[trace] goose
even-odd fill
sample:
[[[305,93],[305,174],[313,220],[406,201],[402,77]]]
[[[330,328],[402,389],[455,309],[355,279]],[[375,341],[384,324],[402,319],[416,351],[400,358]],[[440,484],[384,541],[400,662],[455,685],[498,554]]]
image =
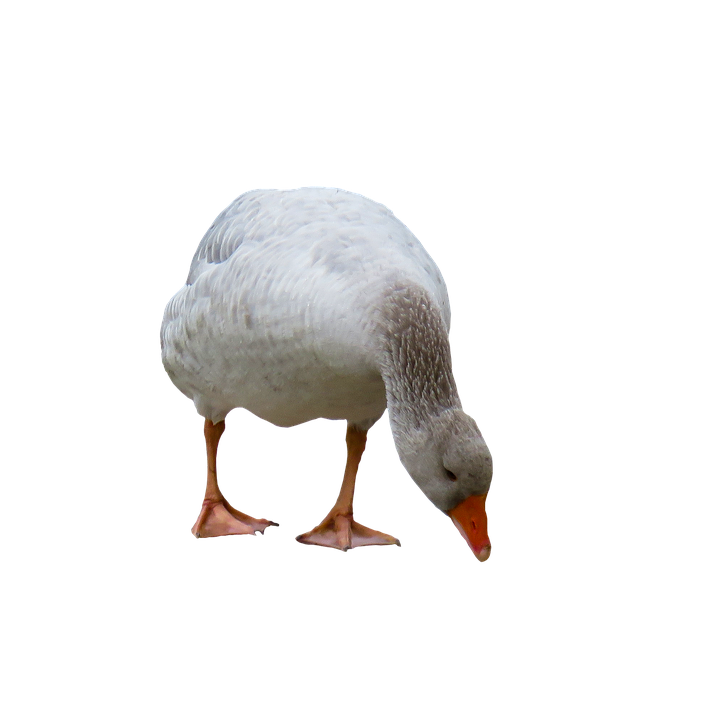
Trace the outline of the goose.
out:
[[[231,506],[220,491],[217,478],[217,449],[228,412],[240,407],[277,426],[289,427],[318,418],[346,420],[347,463],[338,498],[325,519],[314,529],[297,537],[298,542],[343,550],[370,545],[401,545],[397,538],[357,523],[352,516],[356,475],[369,430],[387,409],[398,457],[413,480],[437,508],[450,517],[480,562],[487,560],[491,552],[485,506],[492,477],[492,457],[474,420],[463,411],[452,371],[449,341],[450,311],[447,290],[440,271],[414,235],[386,207],[360,195],[333,188],[306,188],[291,190],[256,190],[241,195],[216,218],[196,249],[185,285],[167,304],[161,328],[162,363],[175,386],[193,402],[204,423],[207,458],[207,484],[202,508],[192,531],[197,538],[262,533],[275,522],[246,515]]]

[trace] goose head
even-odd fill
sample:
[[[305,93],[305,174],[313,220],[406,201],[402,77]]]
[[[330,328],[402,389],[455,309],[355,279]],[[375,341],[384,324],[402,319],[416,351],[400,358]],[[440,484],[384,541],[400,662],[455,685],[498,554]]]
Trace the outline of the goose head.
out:
[[[491,546],[487,531],[486,498],[491,483],[493,466],[490,452],[474,420],[459,408],[449,408],[437,415],[427,418],[419,426],[395,428],[394,438],[400,459],[410,476],[435,506],[450,517],[478,559],[482,562],[490,557]]]

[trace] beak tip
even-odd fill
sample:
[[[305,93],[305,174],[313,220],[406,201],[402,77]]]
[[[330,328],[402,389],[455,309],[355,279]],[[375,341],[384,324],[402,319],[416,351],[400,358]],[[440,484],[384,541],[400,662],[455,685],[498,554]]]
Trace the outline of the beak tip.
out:
[[[476,556],[480,562],[484,562],[490,557],[491,551],[491,545],[489,544],[484,546],[480,551],[476,552]]]

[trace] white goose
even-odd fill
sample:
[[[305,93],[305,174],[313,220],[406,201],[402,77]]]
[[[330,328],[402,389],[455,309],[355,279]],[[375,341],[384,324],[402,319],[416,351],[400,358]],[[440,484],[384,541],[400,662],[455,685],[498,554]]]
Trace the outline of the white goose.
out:
[[[448,335],[450,312],[446,287],[437,267],[412,233],[387,208],[361,196],[336,189],[306,188],[286,191],[260,190],[243,194],[218,216],[196,250],[185,286],[167,304],[161,330],[162,360],[172,382],[191,399],[204,419],[209,472],[204,504],[192,531],[198,537],[262,532],[274,522],[255,519],[234,509],[221,494],[217,483],[216,454],[226,415],[239,406],[276,425],[288,427],[320,417],[347,420],[348,460],[337,502],[322,523],[296,540],[343,550],[370,544],[400,544],[397,539],[354,522],[352,504],[356,474],[368,431],[388,407],[394,441],[403,466],[431,501],[452,519],[480,561],[490,556],[485,502],[492,475],[492,457],[474,421],[462,411],[452,372]]]

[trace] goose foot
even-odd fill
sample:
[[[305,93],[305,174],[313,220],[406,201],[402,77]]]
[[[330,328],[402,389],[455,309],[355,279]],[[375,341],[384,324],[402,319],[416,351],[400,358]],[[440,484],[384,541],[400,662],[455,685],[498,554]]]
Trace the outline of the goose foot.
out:
[[[392,536],[369,528],[354,521],[351,513],[331,512],[323,522],[311,531],[298,536],[296,540],[301,543],[334,548],[344,551],[358,547],[370,545],[389,545],[394,544],[400,546],[400,541]]]
[[[277,523],[263,519],[256,519],[241,512],[232,507],[225,499],[221,498],[220,500],[205,500],[198,518],[191,531],[197,538],[204,537],[214,537],[228,535],[254,534],[258,531],[263,534],[266,528],[270,526],[278,526]]]

